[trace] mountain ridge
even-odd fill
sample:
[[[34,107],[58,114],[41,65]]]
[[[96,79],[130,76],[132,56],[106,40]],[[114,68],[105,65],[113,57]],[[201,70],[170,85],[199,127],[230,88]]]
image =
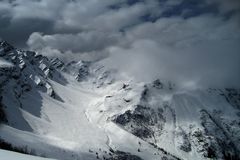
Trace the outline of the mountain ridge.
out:
[[[164,82],[158,79],[150,83],[138,83],[116,79],[117,71],[107,70],[103,64],[82,61],[65,63],[58,59],[49,59],[34,52],[18,50],[3,40],[0,44],[0,63],[5,61],[0,70],[0,81],[1,107],[3,111],[0,116],[3,123],[0,129],[0,139],[5,141],[17,147],[26,147],[29,151],[33,150],[38,155],[43,155],[50,158],[65,159],[108,159],[114,160],[127,159],[131,160],[150,159],[230,159],[239,159],[240,125],[240,89],[198,89],[191,91],[178,91],[172,82]]]

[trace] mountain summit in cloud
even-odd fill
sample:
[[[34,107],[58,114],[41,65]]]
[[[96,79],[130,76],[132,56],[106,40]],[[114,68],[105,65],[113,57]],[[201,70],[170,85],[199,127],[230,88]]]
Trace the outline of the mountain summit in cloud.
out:
[[[45,0],[18,0],[12,1],[4,0],[0,2],[0,37],[10,42],[18,47],[33,50],[48,57],[58,57],[65,61],[70,61],[74,59],[92,61],[97,61],[107,57],[111,57],[107,66],[113,69],[117,65],[118,70],[121,70],[122,74],[128,74],[141,81],[151,81],[158,77],[170,79],[180,83],[194,83],[199,87],[208,87],[212,86],[223,87],[239,87],[240,76],[239,71],[239,63],[240,23],[239,19],[240,8],[240,4],[238,0],[163,0],[121,0],[116,2],[115,0],[104,0],[100,1],[92,0],[87,1]],[[124,66],[129,66],[127,70]]]
[[[180,86],[169,80],[156,79],[155,81],[146,83],[136,81],[114,70],[104,67],[105,62],[73,61],[66,63],[57,58],[50,59],[34,52],[18,50],[6,42],[1,40],[0,47],[0,91],[1,96],[0,107],[1,126],[0,131],[0,144],[1,148],[28,154],[58,159],[84,159],[131,160],[175,159],[239,159],[239,136],[240,128],[239,124],[240,92],[239,88],[208,88],[202,89],[191,86]]]

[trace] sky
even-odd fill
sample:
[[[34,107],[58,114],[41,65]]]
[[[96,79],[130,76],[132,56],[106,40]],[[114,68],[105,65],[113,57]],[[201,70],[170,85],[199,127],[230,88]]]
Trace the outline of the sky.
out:
[[[134,79],[140,81],[151,81],[157,78],[170,80],[187,87],[240,87],[240,0],[0,0],[0,38],[5,40],[17,47],[32,50],[49,57],[58,57],[66,61],[79,59],[93,61],[102,61],[106,67],[118,69],[120,74],[130,76]]]

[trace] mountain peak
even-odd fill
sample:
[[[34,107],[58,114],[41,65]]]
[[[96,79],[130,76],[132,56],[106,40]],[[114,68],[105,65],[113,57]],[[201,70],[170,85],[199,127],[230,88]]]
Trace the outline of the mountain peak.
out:
[[[15,48],[6,41],[1,41],[0,39],[0,48],[1,46],[0,51],[0,57],[2,53],[3,54],[10,51],[14,49]]]

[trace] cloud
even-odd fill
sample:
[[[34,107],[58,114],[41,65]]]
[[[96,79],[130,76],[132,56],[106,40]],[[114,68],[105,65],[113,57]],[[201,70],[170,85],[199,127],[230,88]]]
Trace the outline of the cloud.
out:
[[[112,35],[112,32],[118,32],[139,24],[144,23],[144,21],[155,21],[160,18],[173,15],[174,16],[187,16],[185,17],[199,16],[200,14],[211,13],[216,10],[220,10],[225,13],[239,11],[240,5],[239,0],[231,0],[227,1],[223,0],[209,0],[211,1],[201,0],[197,1],[193,0],[160,0],[162,1],[154,0],[121,0],[116,2],[115,0],[100,0],[102,1],[90,0],[86,1],[82,0],[77,1],[73,0],[31,0],[33,1],[25,0],[13,0],[15,1],[2,0],[0,3],[0,22],[2,27],[0,29],[0,36],[18,46],[23,47],[28,37],[34,32],[41,32],[45,34],[64,34],[68,33],[73,34],[93,30],[108,32]],[[21,37],[22,39],[13,37]]]
[[[94,31],[90,31],[88,32],[83,32],[75,34],[63,34],[45,35],[41,34],[43,33],[36,32],[32,33],[29,38],[27,42],[27,43],[31,50],[34,50],[43,54],[46,56],[51,56],[55,55],[56,56],[58,55],[65,58],[70,59],[70,57],[76,57],[78,56],[82,58],[84,57],[85,60],[97,60],[106,56],[108,52],[104,50],[109,46],[111,46],[117,44],[122,35],[118,34],[109,34],[102,32]],[[65,56],[62,55],[65,54]]]
[[[29,38],[27,43],[32,49],[36,50],[41,49],[45,47],[49,47],[58,49],[62,52],[66,52],[66,51],[70,50],[73,52],[79,53],[83,52],[100,51],[107,47],[111,45],[116,44],[120,35],[116,34],[109,34],[102,32],[95,31],[92,31],[88,32],[83,32],[76,34],[64,34],[44,35],[43,34],[36,32],[32,33]]]
[[[18,47],[22,47],[21,48],[26,46],[26,42],[28,39],[30,34],[31,34],[35,31],[41,31],[47,33],[49,33],[51,30],[53,24],[52,21],[36,19],[25,19],[23,20],[15,20],[7,21],[8,24],[6,24],[7,26],[3,28],[0,28],[0,34],[2,38],[12,43]]]
[[[186,20],[181,18],[161,19],[154,23],[147,23],[134,27],[126,33],[127,36],[126,41],[132,45],[128,48],[118,47],[114,47],[110,48],[111,57],[105,60],[106,64],[110,67],[113,66],[121,70],[124,75],[132,76],[135,79],[141,81],[151,81],[158,77],[171,80],[177,83],[185,86],[190,83],[193,83],[199,87],[208,86],[217,87],[224,86],[233,87],[239,87],[240,74],[240,51],[240,36],[239,23],[235,20],[236,16],[226,21],[220,18],[204,15],[206,16],[197,17]]]
[[[228,1],[224,0],[208,0],[210,1],[205,1],[210,4],[215,4],[213,3],[217,4],[220,11],[221,12],[223,13],[235,11],[238,12],[240,11],[240,1],[238,0],[226,0]]]
[[[137,23],[139,23],[138,16],[144,13],[147,7],[142,4],[138,4],[130,6],[126,5],[126,6],[118,10],[111,10],[107,7],[117,2],[113,0],[104,0],[100,1],[92,0],[87,1],[81,0],[77,1],[53,0],[32,0],[34,1],[23,0],[9,1],[5,0],[0,2],[0,13],[2,13],[0,17],[1,26],[2,25],[4,26],[0,28],[0,36],[18,46],[23,47],[23,43],[25,43],[28,37],[34,32],[41,32],[47,34],[65,34],[67,33],[72,34],[89,31],[90,30],[105,31],[117,31],[121,28],[127,26]],[[20,37],[23,39],[21,40],[13,37]]]
[[[71,61],[72,59],[76,60],[79,59],[91,61],[94,61],[105,58],[108,54],[108,53],[105,49],[109,46],[117,44],[121,36],[120,34],[109,34],[109,35],[103,32],[94,31],[90,31],[88,32],[83,32],[76,34],[63,34],[45,35],[41,34],[43,33],[36,32],[32,33],[29,38],[27,42],[28,45],[30,49],[36,51],[41,54],[50,57],[59,57],[63,60],[67,61]]]
[[[239,51],[240,47],[233,49],[236,51],[227,51],[231,53],[227,55],[226,49],[221,52],[221,49],[233,47],[235,45],[222,42],[223,43],[213,44],[213,48],[209,48],[209,46],[205,46],[202,44],[200,48],[196,47],[190,48],[178,49],[163,45],[162,46],[151,40],[141,40],[134,42],[131,48],[126,49],[122,48],[114,47],[110,49],[111,56],[105,60],[104,64],[110,68],[115,68],[119,70],[121,74],[131,77],[135,80],[148,82],[158,78],[172,81],[177,84],[185,86],[191,82],[193,82],[199,87],[220,87],[224,86],[233,87],[239,87],[239,70],[240,66],[239,61],[239,53],[235,50]],[[216,45],[221,45],[220,49],[215,49]]]
[[[102,63],[104,63],[110,68],[118,68],[122,74],[131,76],[135,79],[141,81],[150,81],[158,77],[172,80],[183,85],[192,84],[203,86],[239,86],[240,76],[239,56],[240,49],[238,44],[240,43],[240,5],[239,0],[139,0],[87,0],[34,0],[30,1],[26,0],[17,0],[13,1],[3,0],[0,3],[0,37],[10,42],[19,47],[29,48],[47,56],[53,57],[57,56],[68,61],[72,59],[97,60],[103,59]]]

